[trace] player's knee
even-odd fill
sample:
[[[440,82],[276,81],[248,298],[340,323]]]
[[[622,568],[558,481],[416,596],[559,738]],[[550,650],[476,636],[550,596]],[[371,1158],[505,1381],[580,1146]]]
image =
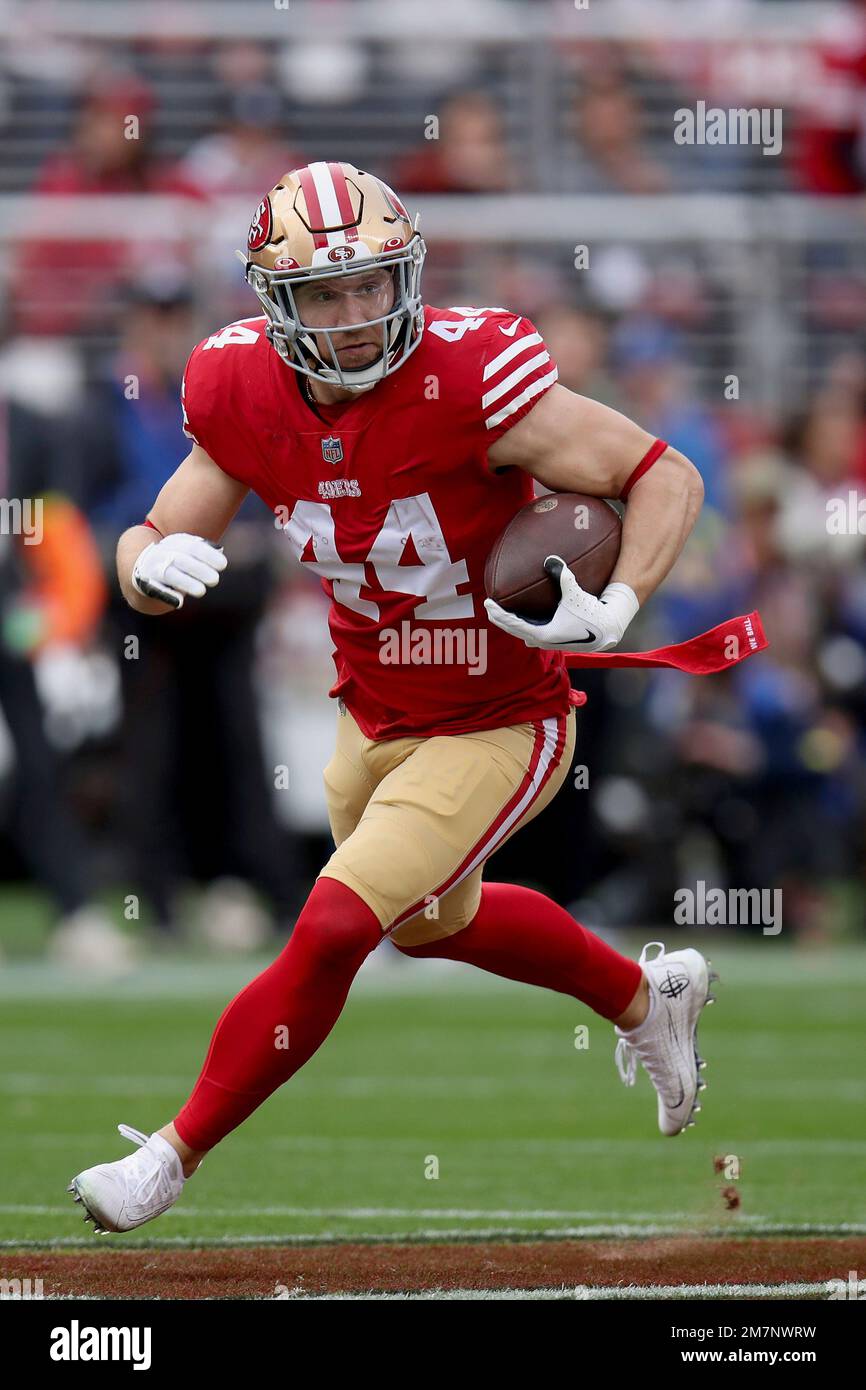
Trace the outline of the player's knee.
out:
[[[302,948],[319,968],[341,970],[353,964],[358,967],[381,940],[382,930],[377,917],[359,895],[337,880],[319,877],[298,919],[292,938],[296,948]]]
[[[356,972],[382,936],[377,924],[377,937],[373,940],[367,931],[359,929],[358,925],[345,922],[313,923],[299,919],[294,931],[291,944],[295,950],[302,950],[308,971],[318,976],[329,974],[342,975]]]

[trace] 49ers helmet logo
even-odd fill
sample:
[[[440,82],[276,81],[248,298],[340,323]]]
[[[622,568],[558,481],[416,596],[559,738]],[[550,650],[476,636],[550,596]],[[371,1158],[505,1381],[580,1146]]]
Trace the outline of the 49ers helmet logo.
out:
[[[266,196],[253,215],[248,234],[248,251],[259,251],[269,240],[272,232],[273,222],[270,198]]]
[[[355,257],[355,251],[353,247],[346,245],[342,245],[331,248],[327,254],[330,261],[334,262],[347,261]]]

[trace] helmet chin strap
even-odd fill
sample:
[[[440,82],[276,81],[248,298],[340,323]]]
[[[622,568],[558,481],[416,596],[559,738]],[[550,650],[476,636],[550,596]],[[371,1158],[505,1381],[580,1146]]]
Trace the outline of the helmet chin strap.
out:
[[[321,363],[318,379],[325,378],[328,383],[349,390],[357,392],[363,392],[370,389],[384,379],[380,366],[383,354],[381,352],[376,359],[366,367],[355,371],[343,369],[338,373],[336,369],[327,365],[319,359]],[[369,373],[375,373],[371,380]]]
[[[349,391],[359,394],[372,389],[378,382],[384,378],[379,377],[375,380],[363,383],[358,383],[348,380],[349,373],[344,373],[344,378],[341,382],[334,374],[333,381],[329,383]]]

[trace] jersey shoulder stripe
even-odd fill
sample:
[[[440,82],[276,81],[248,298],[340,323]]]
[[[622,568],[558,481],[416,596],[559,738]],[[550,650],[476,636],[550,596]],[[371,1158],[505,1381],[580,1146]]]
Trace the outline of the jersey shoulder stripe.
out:
[[[503,407],[491,415],[485,416],[485,426],[489,430],[497,427],[509,417],[519,411],[532,400],[555,384],[558,378],[558,371],[555,366],[551,371],[533,381],[522,391],[517,395],[513,396]]]
[[[540,334],[529,319],[511,317],[511,322],[505,325],[498,323],[487,338],[482,376],[481,411],[486,431],[502,431],[500,427],[506,428],[527,410],[536,399],[558,380],[558,371]]]
[[[527,348],[541,343],[542,339],[540,334],[536,332],[525,336],[514,342],[485,366],[483,373],[483,380],[488,380],[499,372],[515,357],[525,352]]]

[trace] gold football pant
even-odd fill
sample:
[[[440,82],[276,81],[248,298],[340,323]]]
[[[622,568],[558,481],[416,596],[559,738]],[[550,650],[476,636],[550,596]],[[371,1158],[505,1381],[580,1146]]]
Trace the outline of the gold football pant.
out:
[[[449,936],[469,924],[479,907],[484,861],[522,826],[530,821],[550,802],[566,778],[574,753],[576,718],[574,706],[565,715],[462,735],[402,738],[380,741],[365,738],[348,709],[338,716],[335,752],[323,773],[331,828],[336,848],[320,874],[339,880],[359,895],[378,918],[384,932],[401,945],[415,945]]]

